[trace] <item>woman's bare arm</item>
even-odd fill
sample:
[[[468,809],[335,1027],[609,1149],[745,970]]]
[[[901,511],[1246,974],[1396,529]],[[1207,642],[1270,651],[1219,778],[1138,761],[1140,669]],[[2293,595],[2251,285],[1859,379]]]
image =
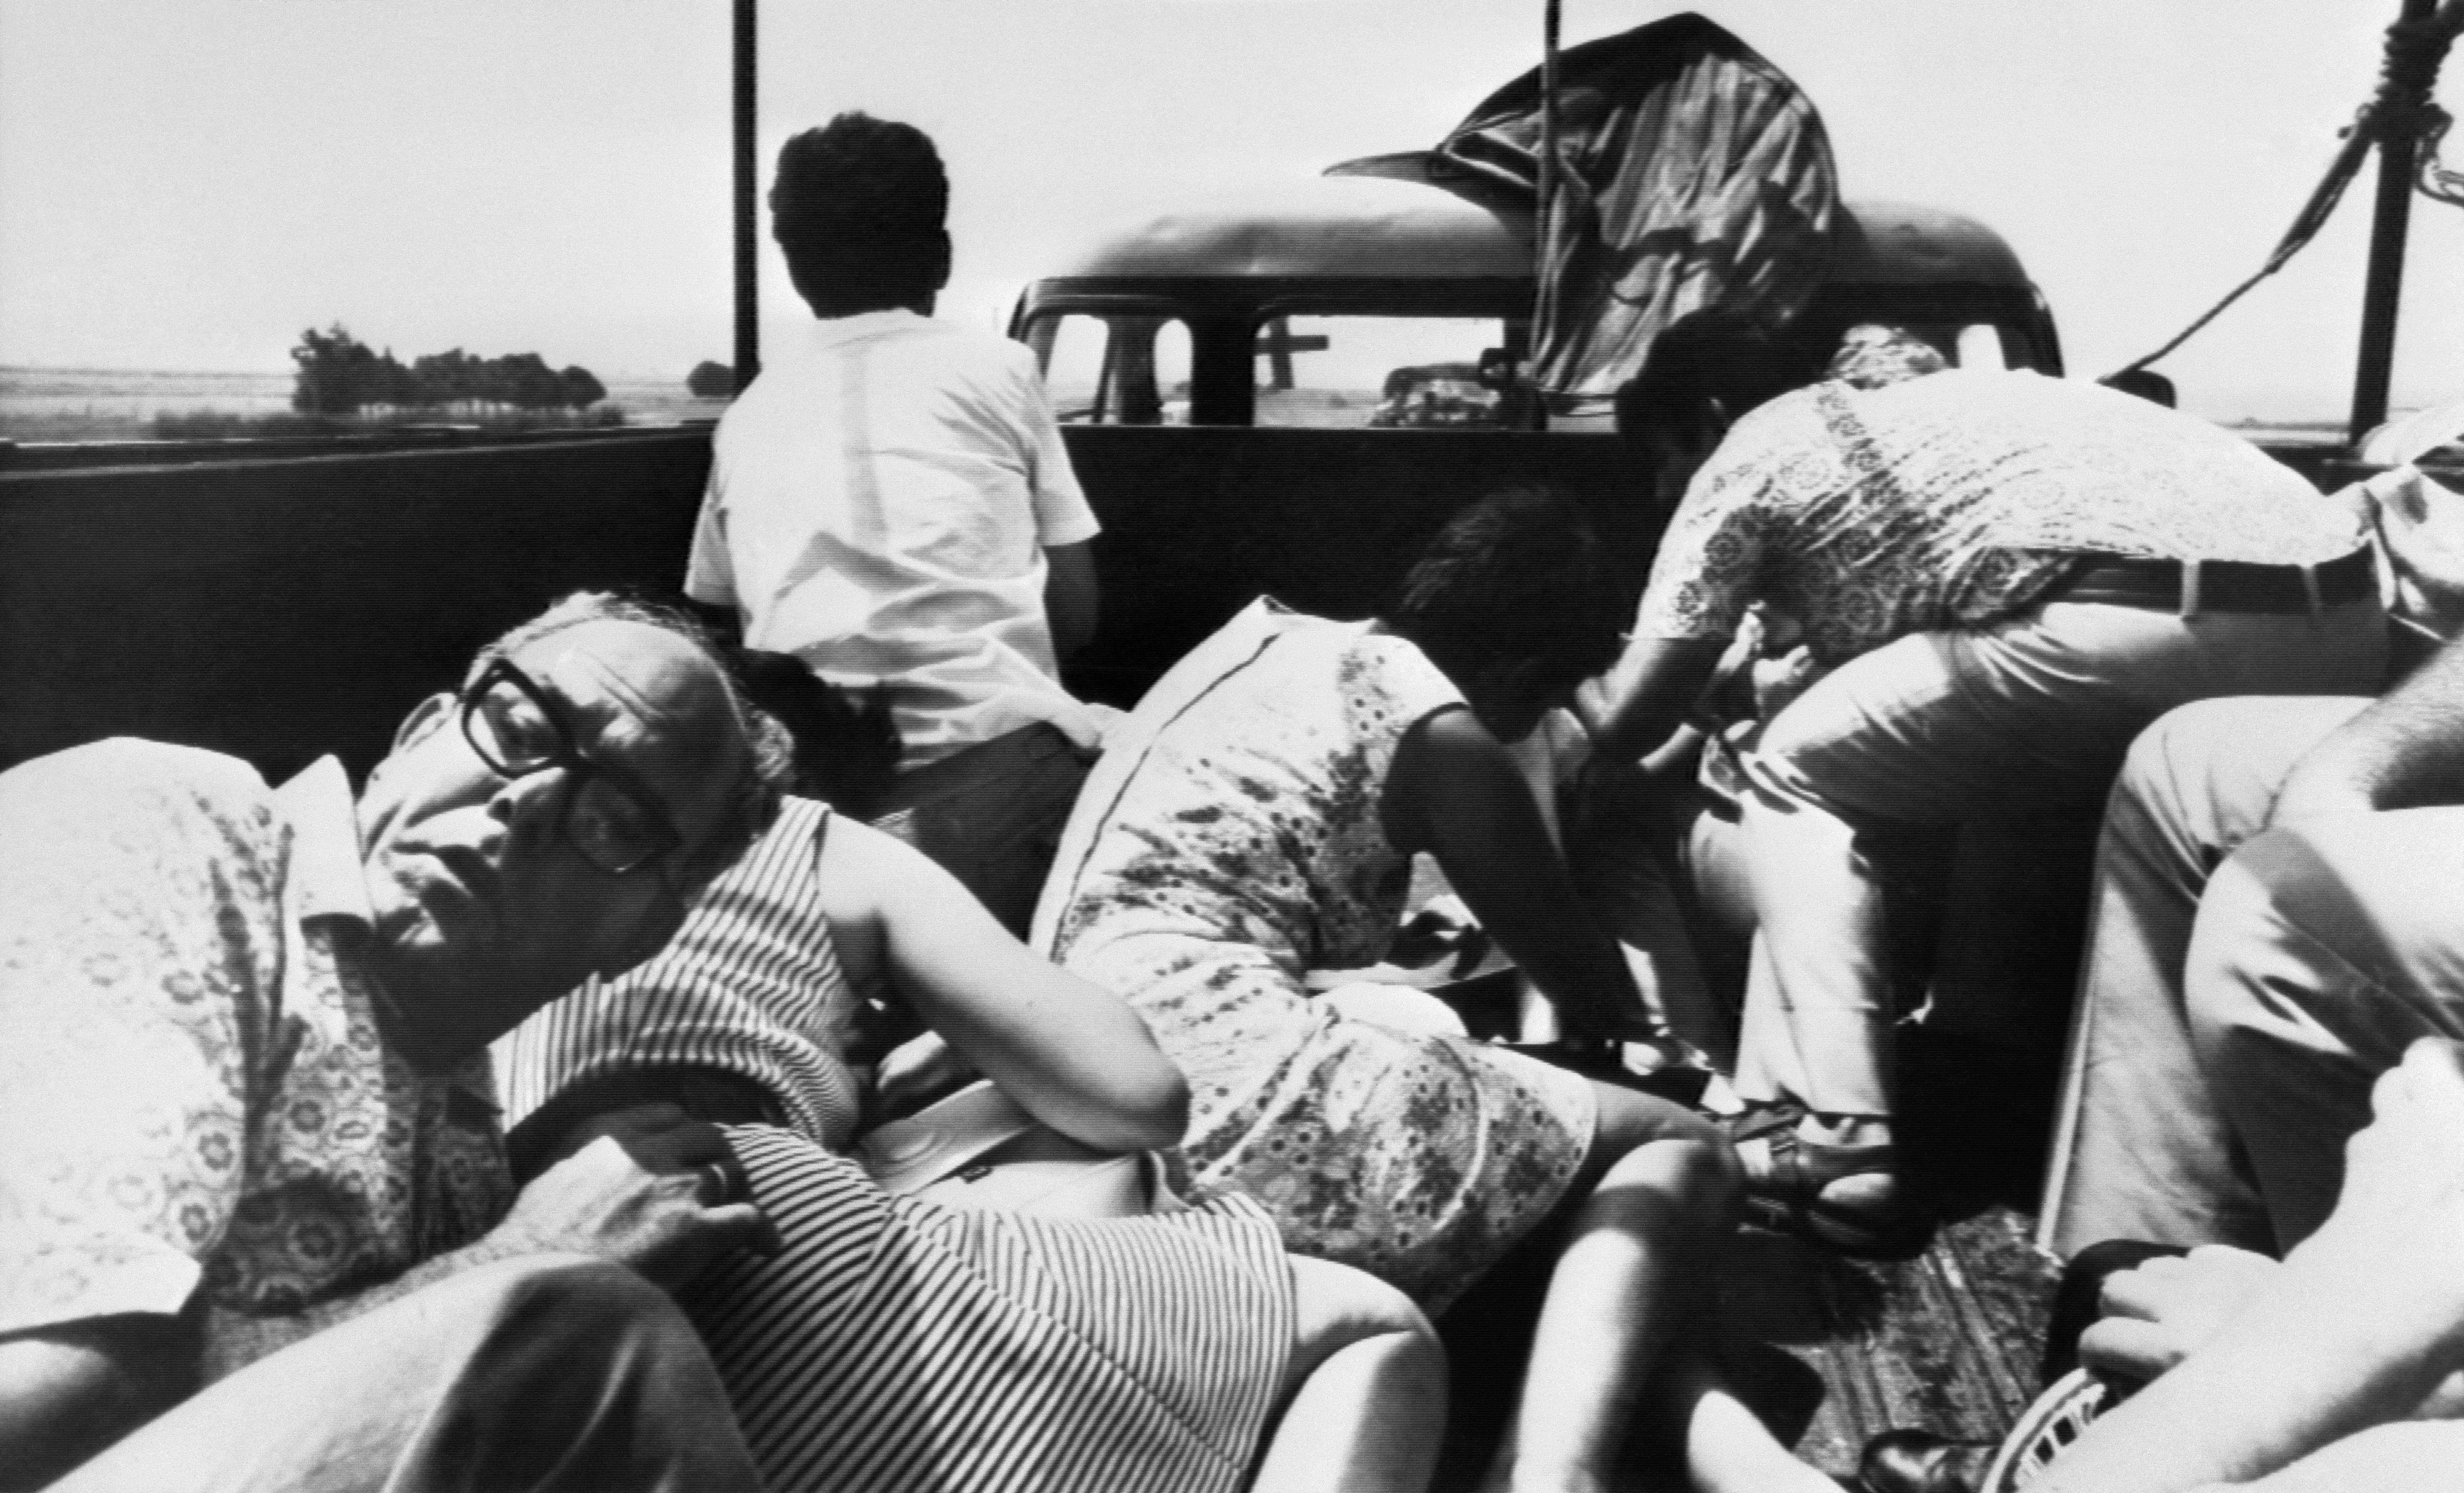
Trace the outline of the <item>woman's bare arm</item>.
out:
[[[1417,722],[1398,744],[1382,792],[1381,811],[1390,840],[1400,849],[1430,852],[1481,924],[1577,1028],[1592,1035],[1647,1040],[1656,1034],[1632,976],[1614,939],[1590,916],[1526,782],[1504,749],[1468,710],[1449,708]]]
[[[1040,1121],[1088,1145],[1112,1152],[1177,1144],[1186,1129],[1187,1090],[1181,1076],[1125,1000],[1049,963],[1014,939],[947,871],[904,844],[856,822],[834,818],[823,844],[821,883],[834,935],[844,946],[860,939],[876,947],[891,982],[957,1051]]]

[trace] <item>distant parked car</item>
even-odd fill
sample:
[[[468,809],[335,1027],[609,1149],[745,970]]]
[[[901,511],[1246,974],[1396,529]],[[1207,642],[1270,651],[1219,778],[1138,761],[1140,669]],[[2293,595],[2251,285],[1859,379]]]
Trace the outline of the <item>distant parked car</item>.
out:
[[[1397,368],[1387,375],[1378,405],[1367,420],[1368,427],[1383,428],[1497,428],[1503,392],[1481,385],[1478,367],[1462,362]]]

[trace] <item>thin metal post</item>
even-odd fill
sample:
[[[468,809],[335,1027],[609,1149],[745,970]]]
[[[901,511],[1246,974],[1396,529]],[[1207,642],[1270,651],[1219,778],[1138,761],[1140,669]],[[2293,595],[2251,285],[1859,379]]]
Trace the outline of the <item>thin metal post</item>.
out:
[[[1548,328],[1553,321],[1554,278],[1549,272],[1560,183],[1558,95],[1560,19],[1560,0],[1546,0],[1544,11],[1544,45],[1540,84],[1541,99],[1539,162],[1535,177],[1534,266],[1535,294],[1529,322],[1534,329]],[[1537,388],[1536,368],[1528,364],[1516,370],[1519,378]]]
[[[2356,442],[2386,420],[2419,140],[2411,110],[2405,110],[2400,123],[2380,133],[2380,162],[2348,436]],[[2404,0],[2399,23],[2417,24],[2430,20],[2438,0]],[[2399,96],[2408,79],[2390,78],[2379,95],[2379,114]],[[2396,59],[2391,47],[2388,65]],[[2425,92],[2430,78],[2420,82]]]
[[[1536,185],[1543,234],[1554,205],[1559,165],[1557,103],[1561,0],[1546,0],[1544,19],[1544,52],[1542,65],[1541,157]]]
[[[759,250],[756,143],[758,62],[757,27],[758,0],[734,0],[733,104],[735,367],[737,390],[746,387],[759,371],[758,274]]]

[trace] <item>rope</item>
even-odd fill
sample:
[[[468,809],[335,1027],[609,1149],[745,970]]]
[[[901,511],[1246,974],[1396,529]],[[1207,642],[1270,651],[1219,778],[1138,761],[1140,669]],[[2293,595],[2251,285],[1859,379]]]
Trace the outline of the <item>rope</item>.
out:
[[[2436,147],[2453,121],[2429,96],[2444,57],[2464,24],[2464,0],[2449,0],[2437,13],[2418,21],[2400,20],[2388,26],[2380,84],[2341,135],[2343,143],[2321,182],[2261,268],[2157,350],[2106,376],[2102,383],[2145,368],[2170,354],[2264,279],[2276,274],[2314,238],[2334,211],[2375,143],[2391,148],[2418,143],[2419,190],[2436,200],[2464,207],[2464,174],[2447,170],[2437,161]]]
[[[2439,147],[2453,121],[2444,112],[2433,108],[2432,117],[2424,129],[2419,149],[2417,190],[2426,197],[2453,207],[2464,208],[2464,172],[2446,168],[2439,158]]]

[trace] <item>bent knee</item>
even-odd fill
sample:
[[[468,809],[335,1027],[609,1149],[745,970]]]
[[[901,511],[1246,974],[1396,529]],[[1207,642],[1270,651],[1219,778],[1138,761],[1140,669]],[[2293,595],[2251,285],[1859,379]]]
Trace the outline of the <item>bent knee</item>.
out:
[[[2352,1003],[2373,1030],[2398,1012],[2424,1029],[2456,1034],[2457,1016],[2447,995],[2464,976],[2464,946],[2449,890],[2464,868],[2464,808],[2435,808],[2361,815],[2277,827],[2252,839],[2212,876],[2201,908],[2188,961],[2188,994],[2195,1028],[2228,1029],[2256,1005],[2272,1011],[2289,1002],[2314,1008],[2340,1031],[2354,1023],[2332,1014],[2339,1002]]]
[[[1655,1138],[1623,1153],[1608,1170],[1595,1194],[1616,1188],[1640,1187],[1658,1195],[1673,1196],[1711,1216],[1724,1216],[1743,1196],[1745,1172],[1732,1145],[1713,1131],[1702,1134],[1676,1134]]]
[[[1296,1316],[1296,1356],[1307,1358],[1312,1365],[1343,1348],[1378,1335],[1395,1334],[1421,1338],[1434,1348],[1438,1339],[1428,1319],[1403,1291],[1357,1268],[1315,1258],[1296,1255],[1287,1257],[1294,1278]]]

